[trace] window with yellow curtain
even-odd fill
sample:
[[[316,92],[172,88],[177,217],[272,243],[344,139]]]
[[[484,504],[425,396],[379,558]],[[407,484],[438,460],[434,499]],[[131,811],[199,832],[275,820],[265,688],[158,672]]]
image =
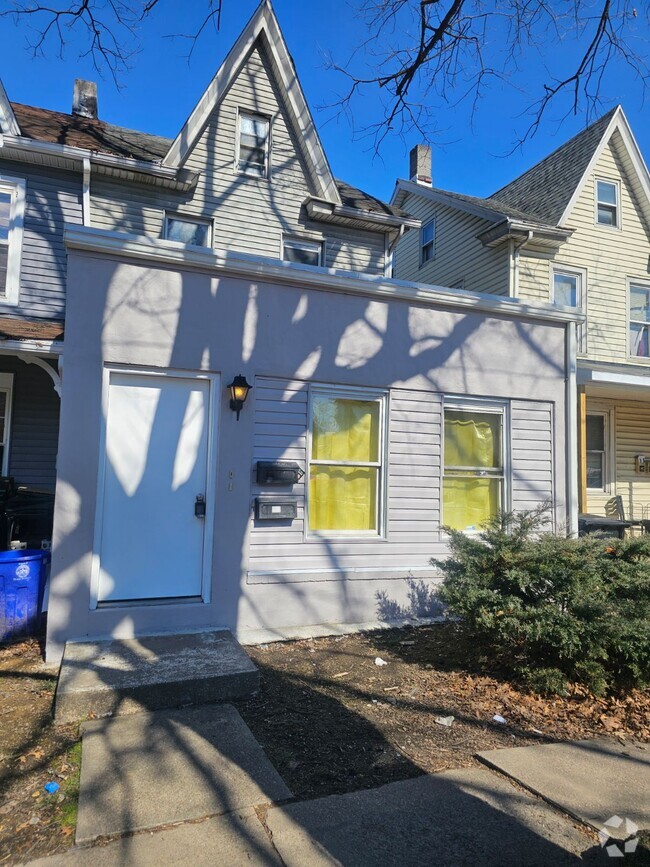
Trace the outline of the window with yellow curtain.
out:
[[[383,395],[368,400],[351,396],[316,392],[312,397],[311,428],[311,453],[309,465],[309,530],[360,534],[380,534],[380,515],[383,436]]]
[[[443,525],[454,529],[466,531],[477,530],[503,507],[504,484],[503,431],[503,408],[492,411],[445,407],[444,419]]]

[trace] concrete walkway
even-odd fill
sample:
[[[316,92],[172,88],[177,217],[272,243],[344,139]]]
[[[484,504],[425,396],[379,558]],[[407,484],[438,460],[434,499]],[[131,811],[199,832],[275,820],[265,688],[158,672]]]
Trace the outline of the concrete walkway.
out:
[[[410,865],[487,865],[541,867],[610,862],[591,833],[568,818],[567,812],[599,828],[615,812],[641,822],[650,812],[649,750],[624,748],[609,740],[508,749],[482,754],[482,760],[503,773],[477,767],[418,777],[377,788],[297,803],[235,709],[224,704],[93,721],[84,726],[77,843],[86,843],[64,854],[32,863],[57,867],[148,867],[186,863],[193,867],[277,865],[288,867]],[[510,775],[525,787],[516,786],[502,774]],[[546,801],[562,806],[562,813]]]

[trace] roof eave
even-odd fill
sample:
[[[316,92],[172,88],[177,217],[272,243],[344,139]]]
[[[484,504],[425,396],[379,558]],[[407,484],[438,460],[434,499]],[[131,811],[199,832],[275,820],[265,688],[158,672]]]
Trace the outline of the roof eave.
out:
[[[542,246],[559,249],[573,233],[574,229],[547,226],[507,218],[490,226],[476,236],[484,247],[495,247],[507,240],[523,240],[530,236],[530,240]]]
[[[401,217],[396,215],[378,213],[355,208],[344,205],[340,205],[315,197],[310,197],[305,201],[305,206],[308,216],[312,219],[324,222],[337,222],[352,221],[371,224],[375,229],[381,228],[387,231],[398,229],[403,226],[407,229],[412,228],[420,228],[421,220],[408,216]]]
[[[20,128],[4,87],[0,79],[0,133],[2,133],[16,136],[20,135]]]

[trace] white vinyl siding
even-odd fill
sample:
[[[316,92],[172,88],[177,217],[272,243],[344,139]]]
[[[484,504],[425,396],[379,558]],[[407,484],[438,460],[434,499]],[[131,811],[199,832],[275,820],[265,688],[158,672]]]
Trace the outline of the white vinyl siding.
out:
[[[436,223],[435,257],[420,267],[420,232],[416,230],[407,231],[396,246],[396,263],[394,273],[395,279],[419,282],[443,286],[454,286],[463,281],[464,290],[485,292],[504,296],[508,294],[508,275],[509,267],[507,245],[496,249],[485,248],[475,236],[490,224],[485,220],[445,206],[435,204],[419,196],[409,195],[403,205],[404,211],[425,223],[435,217]]]
[[[161,237],[164,210],[213,219],[214,248],[278,259],[283,235],[317,232],[326,239],[324,264],[328,267],[382,274],[384,269],[384,234],[310,221],[304,215],[304,200],[315,190],[308,166],[303,158],[279,89],[272,77],[272,63],[261,43],[257,43],[220,105],[212,115],[183,167],[200,174],[196,187],[190,194],[155,189],[149,186],[124,184],[93,176],[91,184],[91,222],[98,228]],[[239,113],[246,108],[273,119],[269,163],[270,178],[238,174],[233,165],[237,139]]]
[[[510,407],[510,508],[516,511],[535,509],[543,503],[549,503],[555,507],[554,467],[555,463],[553,446],[554,436],[554,405],[547,402],[512,400]]]

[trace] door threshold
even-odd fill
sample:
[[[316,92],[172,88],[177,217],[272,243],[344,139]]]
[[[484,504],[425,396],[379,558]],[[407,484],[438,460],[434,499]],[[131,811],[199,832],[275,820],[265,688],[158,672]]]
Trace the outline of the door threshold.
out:
[[[110,608],[114,608],[154,606],[184,604],[189,604],[204,603],[202,596],[184,596],[182,597],[146,598],[138,599],[118,600],[100,601],[96,604],[98,609]]]

